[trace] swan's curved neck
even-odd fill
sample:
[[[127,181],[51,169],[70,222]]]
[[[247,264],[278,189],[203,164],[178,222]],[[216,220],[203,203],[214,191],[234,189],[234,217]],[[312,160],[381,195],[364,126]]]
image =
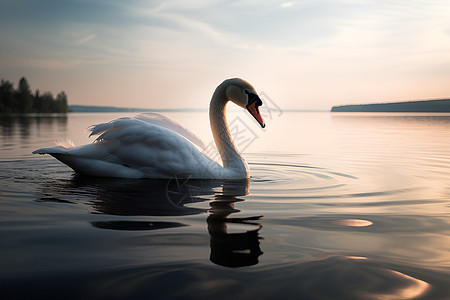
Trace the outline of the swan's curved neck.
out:
[[[210,124],[215,143],[222,160],[225,169],[229,169],[242,175],[242,178],[248,178],[248,167],[245,161],[238,151],[231,137],[226,118],[226,106],[229,100],[226,96],[226,86],[222,85],[215,90],[210,103],[209,112]]]

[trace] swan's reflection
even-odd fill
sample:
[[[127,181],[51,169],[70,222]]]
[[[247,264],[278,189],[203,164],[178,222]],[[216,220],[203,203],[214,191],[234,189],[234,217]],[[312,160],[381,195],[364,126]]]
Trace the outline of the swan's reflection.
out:
[[[240,211],[234,208],[234,203],[244,200],[235,197],[241,193],[236,193],[237,191],[235,186],[228,184],[223,184],[223,195],[216,195],[216,200],[210,202],[210,214],[207,219],[208,229],[211,239],[210,243],[211,249],[210,260],[219,265],[230,267],[241,267],[254,265],[258,263],[258,258],[262,253],[259,244],[259,230],[263,227],[258,223],[251,222],[257,220],[263,216],[240,218],[230,218],[229,215]],[[228,223],[235,223],[249,225],[257,228],[242,232],[232,233],[228,233]],[[248,192],[248,182],[245,188],[245,196]]]
[[[259,244],[259,232],[262,226],[254,222],[262,216],[241,218],[235,217],[230,219],[231,214],[239,212],[234,206],[236,202],[245,201],[237,197],[247,195],[249,188],[249,180],[237,181],[199,180],[176,179],[166,180],[98,178],[75,176],[71,180],[54,182],[47,182],[38,193],[42,196],[37,201],[68,203],[77,203],[82,202],[90,206],[95,214],[100,214],[122,216],[179,216],[199,214],[209,212],[207,219],[207,226],[210,237],[211,254],[209,259],[216,264],[229,267],[251,266],[258,263],[258,257],[262,254]],[[117,220],[95,221],[90,223],[96,228],[116,230],[155,230],[186,226],[188,225],[178,222],[130,220]],[[252,228],[242,232],[232,233],[228,232],[228,223],[238,224]],[[198,202],[211,201],[209,210],[195,207]]]

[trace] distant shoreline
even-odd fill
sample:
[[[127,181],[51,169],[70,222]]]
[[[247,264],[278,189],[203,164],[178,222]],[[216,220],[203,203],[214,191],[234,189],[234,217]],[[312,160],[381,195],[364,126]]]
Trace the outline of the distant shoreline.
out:
[[[414,101],[400,102],[388,103],[368,104],[350,105],[336,106],[332,107],[331,112],[407,112],[430,113],[446,113],[450,112],[450,99],[440,99],[438,100],[426,100]]]
[[[396,112],[415,113],[450,113],[450,99],[441,99],[437,100],[428,100],[410,101],[387,103],[365,104],[334,106],[332,107],[331,112]],[[137,113],[152,112],[160,113],[169,112],[204,112],[209,110],[206,108],[186,108],[172,109],[166,108],[161,109],[131,108],[108,106],[71,105],[68,105],[69,113],[108,113],[133,112]],[[327,110],[313,110],[287,109],[283,112],[327,112]]]
[[[133,112],[142,113],[146,112],[165,113],[188,112],[208,112],[209,108],[180,108],[176,109],[164,108],[160,109],[128,108],[107,106],[99,106],[77,105],[69,105],[69,113],[104,113],[127,112]],[[286,109],[281,112],[329,112],[329,110],[323,109],[290,109]],[[235,107],[236,108],[229,108],[233,111],[237,111],[240,109]]]
[[[77,105],[69,105],[69,113],[103,113],[126,112],[198,112],[205,111],[208,109],[158,109],[132,108],[128,108],[108,106],[99,106]]]

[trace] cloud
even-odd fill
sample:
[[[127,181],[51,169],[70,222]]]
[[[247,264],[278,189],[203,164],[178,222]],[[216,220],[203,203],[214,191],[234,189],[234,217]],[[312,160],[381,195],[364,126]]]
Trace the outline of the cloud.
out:
[[[174,23],[176,23],[183,31],[187,32],[191,31],[193,35],[194,34],[201,34],[208,38],[213,40],[222,44],[227,44],[228,40],[223,33],[219,31],[209,24],[201,21],[186,17],[181,15],[173,14],[164,14],[160,13],[157,17]]]
[[[66,74],[72,78],[86,78],[78,75],[95,70],[99,75],[104,72],[111,76],[111,70],[129,77],[140,76],[167,79],[193,86],[204,80],[240,74],[273,83],[271,77],[286,78],[273,84],[286,86],[279,89],[287,94],[293,91],[301,80],[307,83],[301,92],[317,98],[317,89],[328,85],[332,99],[334,88],[340,88],[349,95],[354,92],[342,88],[347,82],[385,78],[394,73],[405,82],[422,71],[429,76],[446,77],[444,67],[450,63],[450,31],[448,23],[450,8],[448,1],[390,0],[371,1],[367,0],[335,0],[271,1],[267,0],[215,1],[202,0],[116,1],[95,0],[91,1],[24,0],[16,1],[10,0],[5,3],[0,12],[0,69],[4,78],[12,70],[19,68],[25,72],[36,70],[66,70]],[[94,91],[99,85],[91,87]]]
[[[94,34],[88,34],[83,36],[74,42],[74,45],[79,46],[83,45],[89,42],[95,38],[97,36]]]
[[[293,6],[295,4],[292,2],[284,2],[280,4],[280,7],[283,8],[288,8]]]

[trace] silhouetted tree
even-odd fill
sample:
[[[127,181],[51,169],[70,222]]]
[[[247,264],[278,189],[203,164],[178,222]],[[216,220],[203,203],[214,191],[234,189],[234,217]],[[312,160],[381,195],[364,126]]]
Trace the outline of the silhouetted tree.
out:
[[[57,95],[56,102],[56,111],[60,113],[67,113],[68,110],[67,97],[66,93],[63,91]]]
[[[0,90],[0,110],[2,114],[6,114],[13,113],[14,101],[14,89],[12,83],[8,81],[2,80],[1,79]]]
[[[18,112],[23,113],[29,113],[33,112],[33,99],[29,85],[27,81],[24,77],[22,77],[19,82],[18,91],[17,89],[16,96],[17,104],[18,108]]]
[[[41,109],[39,112],[46,113],[53,112],[54,101],[53,96],[50,92],[45,92],[40,98],[42,102]]]
[[[0,87],[0,114],[23,113],[56,113],[54,112],[65,113],[68,111],[68,102],[66,93],[64,91],[59,93],[56,100],[50,92],[45,92],[41,96],[39,90],[36,90],[35,94],[33,95],[27,80],[23,77],[19,80],[18,89],[14,90],[13,84],[9,81],[1,80]]]
[[[41,111],[42,103],[40,95],[40,92],[38,88],[35,92],[35,94],[33,104],[33,111],[36,112]]]

